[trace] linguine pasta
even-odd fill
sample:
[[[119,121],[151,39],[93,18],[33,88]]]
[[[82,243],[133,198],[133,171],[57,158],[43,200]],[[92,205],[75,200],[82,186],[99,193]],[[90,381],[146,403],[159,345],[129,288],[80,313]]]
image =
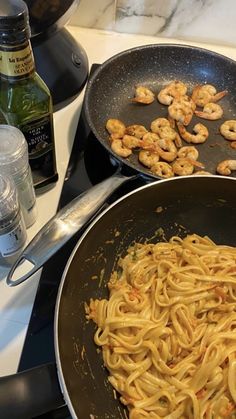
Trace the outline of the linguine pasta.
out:
[[[98,326],[94,338],[96,344],[102,348],[104,363],[109,372],[109,381],[121,396],[120,401],[128,407],[130,419],[157,418],[177,419],[176,418],[197,419],[236,418],[236,248],[223,245],[217,245],[207,237],[203,237],[193,234],[182,239],[174,235],[168,242],[161,242],[154,244],[136,244],[128,249],[126,256],[119,261],[119,269],[112,274],[108,285],[110,293],[109,299],[91,300],[86,310],[88,318],[93,320]]]

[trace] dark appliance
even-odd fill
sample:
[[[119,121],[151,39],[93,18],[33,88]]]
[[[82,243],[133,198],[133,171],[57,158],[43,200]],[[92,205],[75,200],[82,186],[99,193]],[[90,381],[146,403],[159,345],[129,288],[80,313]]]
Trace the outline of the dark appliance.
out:
[[[31,42],[34,54],[37,71],[49,88],[53,97],[54,110],[58,110],[70,102],[79,94],[86,82],[88,73],[88,61],[86,53],[82,46],[76,41],[64,26],[75,11],[79,4],[79,0],[25,0],[29,10],[30,23],[31,29]]]

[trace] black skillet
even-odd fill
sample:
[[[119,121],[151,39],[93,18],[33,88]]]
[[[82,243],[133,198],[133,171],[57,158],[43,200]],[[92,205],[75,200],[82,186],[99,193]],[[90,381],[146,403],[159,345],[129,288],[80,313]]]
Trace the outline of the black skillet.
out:
[[[193,176],[175,178],[153,182],[129,193],[114,203],[93,221],[77,244],[69,259],[63,275],[58,294],[55,316],[55,345],[58,376],[62,393],[60,391],[57,379],[56,370],[52,365],[40,367],[13,377],[0,378],[0,418],[22,419],[32,418],[63,403],[63,396],[73,418],[86,419],[127,419],[127,412],[118,400],[107,380],[108,374],[103,365],[102,358],[93,341],[95,324],[86,321],[84,304],[92,298],[104,298],[108,297],[107,282],[113,269],[117,266],[118,258],[124,254],[128,246],[136,241],[147,241],[154,242],[167,239],[174,235],[184,236],[190,232],[208,236],[217,243],[236,246],[236,237],[234,229],[236,222],[236,179],[216,176]],[[163,208],[162,212],[157,211],[158,206]],[[159,229],[165,233],[158,236]]]
[[[219,126],[227,119],[236,119],[236,63],[232,60],[214,52],[204,49],[185,45],[161,44],[155,44],[133,48],[118,54],[104,62],[94,73],[88,83],[85,96],[85,108],[87,120],[91,129],[96,137],[107,150],[124,165],[143,173],[152,175],[149,170],[139,163],[136,151],[127,159],[116,156],[110,148],[109,135],[105,128],[106,121],[110,118],[120,119],[125,125],[138,124],[144,125],[149,131],[151,123],[156,117],[167,117],[167,106],[159,104],[158,99],[149,105],[134,104],[131,100],[134,96],[136,84],[148,87],[156,93],[167,84],[174,80],[180,80],[187,84],[189,96],[194,86],[205,83],[214,85],[218,91],[228,90],[228,94],[219,102],[224,111],[223,117],[216,121],[208,121],[194,116],[187,130],[191,131],[193,126],[198,122],[205,124],[209,131],[209,137],[205,143],[197,145],[199,156],[198,160],[204,164],[205,170],[215,174],[217,164],[224,159],[236,159],[236,152],[230,145],[230,141],[225,140],[219,133]],[[188,144],[183,141],[183,146]]]

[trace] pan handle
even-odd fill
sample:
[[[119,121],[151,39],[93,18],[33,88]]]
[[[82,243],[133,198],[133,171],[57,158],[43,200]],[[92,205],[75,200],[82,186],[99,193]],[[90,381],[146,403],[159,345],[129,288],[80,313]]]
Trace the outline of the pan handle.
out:
[[[2,418],[21,419],[32,418],[54,410],[65,405],[62,393],[60,389],[57,373],[56,364],[50,363],[15,374],[3,377],[0,378],[0,417]]]
[[[137,177],[137,175],[129,177],[124,176],[117,172],[111,177],[94,186],[86,192],[75,198],[46,223],[40,231],[36,235],[28,245],[13,265],[8,273],[6,281],[9,286],[16,286],[28,279],[33,274],[41,268],[45,262],[55,254],[75,233],[79,231],[84,225],[97,211],[105,201],[120,185],[129,180]],[[21,275],[17,280],[12,278],[16,270],[22,263],[27,261],[30,262],[30,267],[25,274]]]

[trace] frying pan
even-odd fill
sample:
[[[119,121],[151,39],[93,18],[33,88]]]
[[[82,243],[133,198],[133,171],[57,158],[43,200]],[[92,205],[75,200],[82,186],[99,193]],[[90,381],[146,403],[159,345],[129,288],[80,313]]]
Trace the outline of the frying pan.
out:
[[[236,159],[236,151],[230,147],[230,141],[225,140],[219,133],[219,127],[225,119],[236,119],[236,63],[232,60],[214,52],[204,49],[186,45],[168,44],[153,44],[127,50],[112,57],[102,64],[94,73],[88,83],[85,98],[85,110],[88,123],[95,136],[106,149],[110,153],[124,165],[143,173],[153,176],[149,170],[139,163],[137,156],[137,152],[133,152],[131,156],[127,159],[118,156],[110,149],[109,135],[105,128],[106,122],[109,118],[121,119],[126,125],[137,124],[144,125],[149,131],[151,122],[158,117],[167,117],[167,106],[161,104],[156,100],[149,105],[134,104],[131,100],[134,96],[136,85],[144,85],[156,93],[168,83],[175,80],[183,81],[188,87],[188,94],[191,94],[192,88],[197,85],[206,83],[214,85],[218,91],[228,90],[228,94],[219,102],[224,111],[223,117],[217,121],[207,121],[194,116],[188,128],[189,132],[197,122],[203,123],[209,129],[209,137],[205,143],[197,145],[199,156],[198,160],[204,164],[206,171],[215,174],[217,164],[224,159]],[[183,141],[183,146],[188,144]]]
[[[77,244],[69,259],[63,275],[58,294],[55,316],[55,344],[58,375],[62,393],[73,418],[86,419],[96,418],[103,419],[127,419],[125,408],[120,404],[107,380],[108,375],[93,340],[95,324],[86,321],[84,304],[92,298],[104,298],[108,297],[107,284],[112,270],[116,268],[119,257],[124,255],[128,246],[134,242],[155,241],[160,240],[155,232],[161,227],[167,240],[174,235],[184,236],[193,233],[207,235],[218,244],[236,245],[236,237],[234,229],[236,222],[236,184],[234,179],[215,176],[195,176],[175,178],[153,182],[136,189],[122,197],[100,214],[89,226]],[[56,379],[56,372],[51,365],[45,385],[43,378],[45,373],[41,367],[29,372],[33,377],[25,383],[25,375],[15,375],[14,385],[10,386],[10,378],[0,379],[0,417],[21,418],[28,418],[44,413],[48,407],[54,407],[63,402]],[[162,206],[163,212],[157,212],[156,208]]]

